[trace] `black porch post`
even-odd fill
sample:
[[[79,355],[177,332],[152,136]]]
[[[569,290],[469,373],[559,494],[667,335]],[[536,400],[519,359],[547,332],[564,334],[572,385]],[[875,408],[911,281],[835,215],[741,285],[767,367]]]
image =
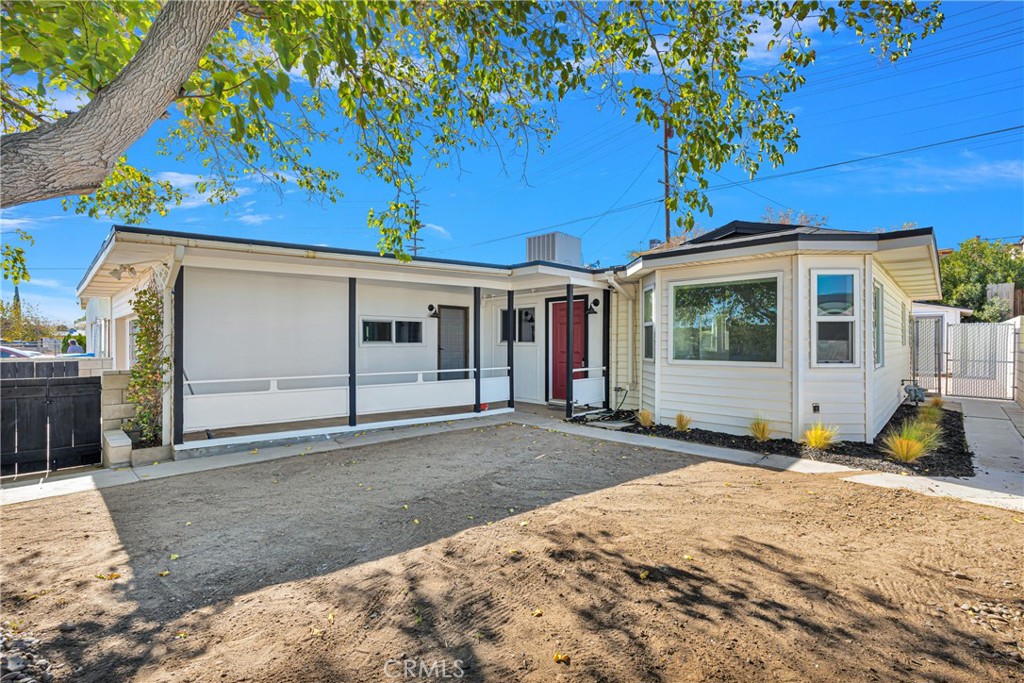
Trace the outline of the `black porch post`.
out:
[[[481,341],[480,337],[481,327],[481,287],[473,287],[473,353],[475,388],[475,395],[474,412],[481,413]]]
[[[607,410],[610,406],[610,313],[611,290],[605,289],[603,293],[603,312],[602,339],[603,359],[602,364],[604,368],[603,374],[604,378],[604,400],[603,407]]]
[[[566,417],[571,418],[573,414],[573,396],[574,360],[573,356],[574,342],[574,301],[573,286],[571,283],[566,285],[566,300],[567,304],[566,323],[567,327],[566,340]]]
[[[348,389],[349,399],[348,418],[349,426],[355,427],[357,423],[357,385],[356,362],[357,318],[357,279],[349,276],[348,281]]]
[[[183,284],[185,267],[179,267],[173,290],[173,399],[172,420],[173,424],[172,441],[175,446],[183,443],[183,387],[184,383],[183,350],[184,288]]]
[[[507,293],[507,354],[508,376],[508,393],[509,397],[506,405],[510,408],[515,408],[514,389],[514,341],[517,336],[517,318],[514,307],[514,291],[510,289]]]

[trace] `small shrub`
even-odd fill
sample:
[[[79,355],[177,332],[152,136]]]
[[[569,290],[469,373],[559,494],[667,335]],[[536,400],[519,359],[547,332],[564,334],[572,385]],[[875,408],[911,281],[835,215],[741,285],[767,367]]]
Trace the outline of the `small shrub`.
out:
[[[918,409],[918,419],[921,421],[929,424],[938,425],[941,421],[943,414],[942,408],[935,406],[929,404]]]
[[[692,419],[683,413],[677,413],[675,417],[675,427],[677,431],[684,432],[690,429]]]
[[[932,452],[941,445],[941,430],[934,425],[922,420],[906,420],[897,428],[891,429],[883,438],[883,451],[895,460],[905,463],[911,463]]]
[[[944,399],[940,396],[932,396],[927,402],[927,407],[935,407],[940,409],[944,408],[945,404]]]
[[[640,425],[645,428],[651,428],[655,425],[654,417],[651,411],[645,410],[639,410],[637,413],[637,420]]]
[[[834,426],[824,426],[819,419],[818,423],[805,431],[803,440],[806,445],[811,448],[821,450],[826,450],[835,443],[838,432],[838,427]]]
[[[769,421],[763,417],[759,417],[754,419],[748,428],[753,438],[758,442],[767,442],[771,437],[771,427]]]

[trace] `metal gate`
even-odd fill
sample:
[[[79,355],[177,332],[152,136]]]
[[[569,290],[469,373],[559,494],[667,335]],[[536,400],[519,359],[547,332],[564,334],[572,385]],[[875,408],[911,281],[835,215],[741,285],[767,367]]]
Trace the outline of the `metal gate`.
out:
[[[1017,330],[1014,325],[993,323],[961,323],[948,325],[947,335],[949,376],[945,394],[961,397],[1014,400],[1014,368]]]
[[[99,377],[56,376],[42,377],[14,377],[25,372],[23,368],[3,367],[5,378],[0,379],[0,476],[47,471],[101,462],[101,386]],[[64,369],[51,367],[53,363],[37,363],[43,373]],[[72,370],[77,376],[77,363]]]
[[[930,392],[940,392],[942,371],[942,338],[941,317],[921,317],[913,319],[912,338],[912,354],[913,376],[918,385]]]

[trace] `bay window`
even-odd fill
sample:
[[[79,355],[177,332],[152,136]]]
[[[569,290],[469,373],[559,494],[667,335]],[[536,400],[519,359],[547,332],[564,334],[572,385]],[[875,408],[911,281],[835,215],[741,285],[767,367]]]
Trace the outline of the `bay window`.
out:
[[[814,365],[856,365],[856,332],[859,310],[856,293],[858,272],[852,271],[812,271],[812,325]]]
[[[782,327],[779,315],[779,276],[772,274],[724,280],[687,282],[672,284],[672,324],[671,359],[678,361],[714,361],[775,364],[779,362],[779,339]]]

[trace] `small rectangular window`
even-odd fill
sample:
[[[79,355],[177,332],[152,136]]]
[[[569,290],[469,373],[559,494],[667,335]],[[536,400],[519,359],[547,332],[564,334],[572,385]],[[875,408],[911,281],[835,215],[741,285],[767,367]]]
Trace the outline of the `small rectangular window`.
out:
[[[518,341],[524,343],[530,343],[535,342],[535,309],[532,307],[518,309]]]
[[[884,343],[885,339],[884,324],[884,289],[882,285],[877,282],[873,284],[873,305],[872,314],[873,336],[874,343],[873,346],[874,363],[876,367],[884,366]]]
[[[813,276],[813,292],[812,311],[815,340],[814,347],[814,363],[823,365],[840,364],[852,365],[856,363],[856,324],[858,307],[856,301],[856,274],[852,272],[816,272]]]
[[[422,325],[422,321],[413,321],[397,320],[395,323],[395,333],[394,338],[396,343],[418,344],[423,342]]]
[[[653,288],[644,289],[643,296],[643,358],[649,360],[654,360],[655,327],[654,329],[654,292]]]
[[[371,343],[378,342],[392,342],[392,325],[391,321],[385,321],[363,320],[363,331],[362,338],[363,342]]]

